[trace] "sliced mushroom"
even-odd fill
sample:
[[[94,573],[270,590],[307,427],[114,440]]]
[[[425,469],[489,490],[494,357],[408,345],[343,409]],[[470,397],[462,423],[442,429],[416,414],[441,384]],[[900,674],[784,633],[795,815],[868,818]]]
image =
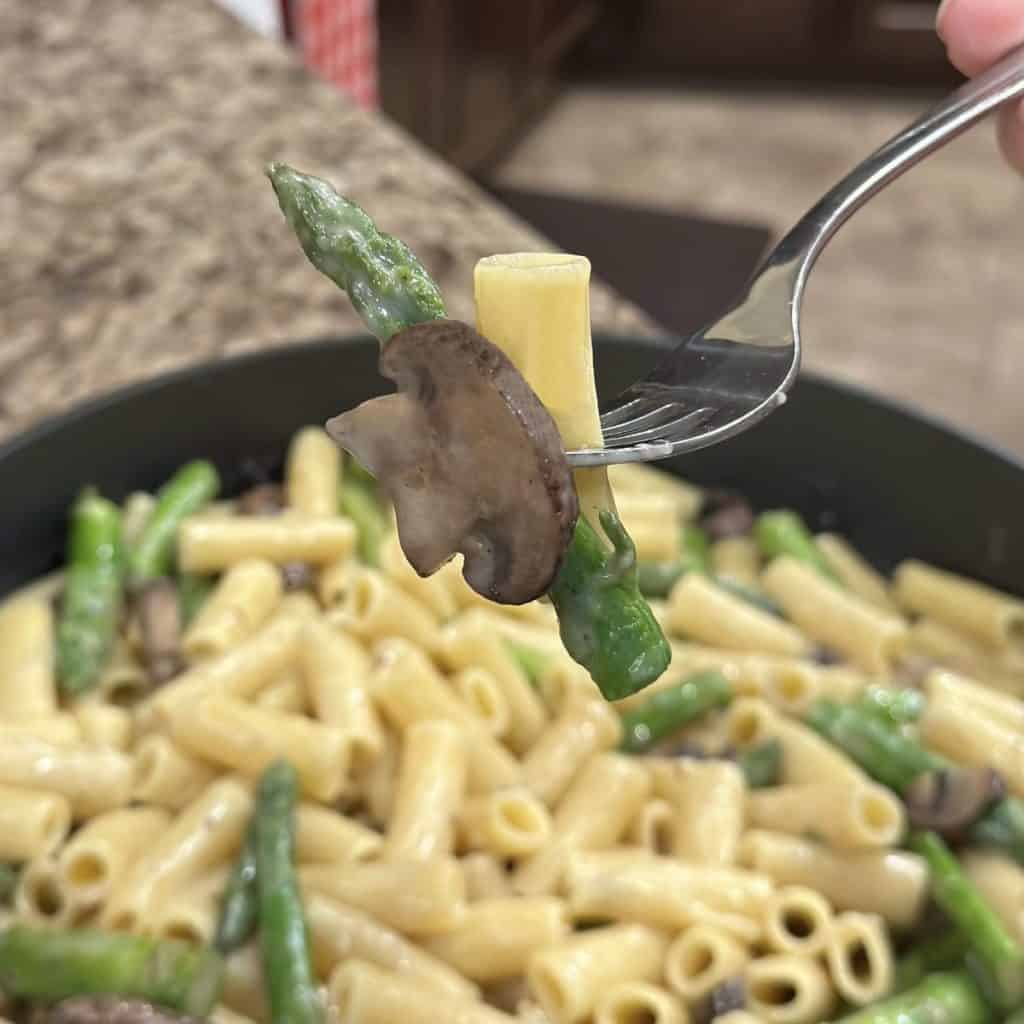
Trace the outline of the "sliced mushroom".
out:
[[[523,604],[544,594],[556,575],[577,518],[578,502],[559,434],[549,413],[504,353],[463,322],[440,320],[419,324],[395,334],[383,349],[380,372],[396,382],[399,393],[369,401],[331,420],[326,427],[333,438],[356,457],[381,482],[393,501],[401,547],[420,576],[431,575],[459,551],[465,558],[463,574],[472,589],[498,603]]]
[[[743,977],[738,975],[722,980],[705,996],[694,1004],[692,1018],[696,1024],[710,1024],[716,1019],[736,1010],[743,1010],[747,1004],[746,986]]]
[[[705,493],[702,510],[701,525],[712,540],[720,540],[745,535],[752,530],[754,523],[754,515],[752,507],[743,496],[733,491],[713,489]]]
[[[283,510],[285,505],[283,489],[280,485],[267,483],[254,486],[243,493],[238,500],[237,508],[240,515],[251,516],[267,516],[280,514]]]
[[[289,592],[310,589],[313,585],[315,578],[314,568],[307,562],[290,562],[282,565],[280,570],[284,589]]]
[[[143,659],[153,683],[160,684],[165,683],[179,672],[182,666],[180,647],[182,624],[177,588],[170,579],[158,579],[146,585],[139,593],[137,599],[137,609],[143,649]]]
[[[125,999],[114,996],[93,996],[70,998],[54,1005],[48,1010],[44,1019],[47,1024],[200,1024],[197,1018],[183,1016],[164,1008],[139,1000]]]
[[[958,767],[922,773],[902,793],[910,824],[916,828],[931,829],[952,840],[960,838],[994,801],[1006,795],[1006,785],[1001,775],[989,767]]]

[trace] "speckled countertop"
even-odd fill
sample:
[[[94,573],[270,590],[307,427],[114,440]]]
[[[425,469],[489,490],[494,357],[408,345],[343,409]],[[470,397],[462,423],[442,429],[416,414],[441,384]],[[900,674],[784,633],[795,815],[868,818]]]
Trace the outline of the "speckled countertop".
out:
[[[334,89],[311,78],[282,46],[255,36],[209,0],[161,0],[137,5],[114,0],[54,0],[33,4],[0,0],[0,361],[0,438],[84,398],[172,367],[360,326],[341,293],[307,264],[281,217],[261,167],[275,157],[329,178],[367,207],[386,229],[406,239],[440,281],[453,317],[472,317],[471,272],[476,259],[492,252],[544,248],[544,241],[383,119],[359,111]],[[596,326],[644,329],[643,316],[597,285],[591,302]]]

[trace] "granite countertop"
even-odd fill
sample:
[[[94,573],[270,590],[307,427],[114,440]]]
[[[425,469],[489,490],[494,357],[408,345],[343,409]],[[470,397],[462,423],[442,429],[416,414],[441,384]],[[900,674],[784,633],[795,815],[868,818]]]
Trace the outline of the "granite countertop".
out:
[[[344,295],[308,265],[281,216],[261,168],[275,157],[329,178],[372,212],[384,228],[406,240],[439,279],[453,317],[472,318],[472,265],[486,253],[546,248],[544,240],[382,118],[365,114],[332,87],[313,79],[283,46],[253,34],[209,0],[125,4],[117,0],[52,0],[44,4],[6,3],[0,45],[0,119],[4,135],[0,162],[0,439],[88,396],[175,367],[315,336],[360,329]],[[591,299],[594,324],[608,329],[649,330],[651,325],[640,313],[598,284]]]

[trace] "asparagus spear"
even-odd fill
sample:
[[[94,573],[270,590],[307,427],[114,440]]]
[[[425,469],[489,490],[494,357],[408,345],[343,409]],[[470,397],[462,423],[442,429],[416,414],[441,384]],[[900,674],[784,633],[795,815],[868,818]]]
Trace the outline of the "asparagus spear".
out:
[[[259,897],[257,881],[256,840],[255,818],[249,826],[244,844],[227,882],[221,902],[219,918],[213,944],[222,954],[227,955],[244,946],[256,931],[259,913]]]
[[[71,696],[79,695],[95,685],[112,652],[123,599],[122,595],[123,549],[121,535],[120,509],[91,489],[87,489],[77,500],[72,510],[67,559],[67,569],[62,608],[57,630],[57,663],[59,680],[64,693]]]
[[[14,925],[0,933],[0,989],[12,997],[48,1003],[80,995],[111,994],[140,999],[202,1018],[214,1006],[219,989],[222,961],[215,951],[189,944],[87,930],[62,931]]]
[[[642,705],[622,716],[623,734],[621,749],[630,753],[642,753],[683,726],[698,719],[712,710],[727,705],[732,697],[732,689],[726,678],[716,671],[706,671],[692,676],[677,685],[653,695]]]
[[[781,775],[783,754],[781,742],[776,739],[769,739],[763,743],[738,752],[737,762],[745,778],[747,786],[752,789],[778,785]]]
[[[968,947],[963,935],[958,931],[950,931],[932,939],[920,942],[899,958],[895,964],[892,990],[895,995],[916,985],[932,972],[952,968],[961,964]]]
[[[407,246],[398,239],[379,231],[369,216],[352,201],[338,194],[330,184],[312,176],[303,174],[281,163],[268,164],[267,172],[283,212],[311,263],[348,294],[353,306],[371,332],[383,342],[399,331],[413,324],[447,316],[439,289]]]
[[[506,638],[505,645],[532,685],[537,686],[548,662],[547,656],[534,647]]]
[[[854,707],[876,718],[888,726],[899,727],[917,721],[924,709],[925,698],[921,691],[907,688],[894,688],[882,686],[869,686],[855,703]]]
[[[993,1019],[976,985],[966,972],[933,973],[912,988],[898,995],[843,1017],[838,1024],[992,1024]]]
[[[755,522],[755,537],[764,555],[769,558],[785,554],[806,562],[830,580],[837,581],[837,578],[818,548],[810,532],[798,514],[791,509],[763,512]]]
[[[158,492],[156,506],[129,558],[129,579],[134,586],[159,577],[169,575],[172,569],[178,528],[183,520],[198,511],[217,494],[220,484],[217,472],[211,463],[199,460],[184,465]]]
[[[639,561],[637,568],[638,587],[645,597],[663,598],[667,596],[677,581],[688,571],[707,572],[709,565],[709,543],[707,535],[700,527],[693,524],[682,524],[680,535],[680,558],[673,562],[653,562]]]
[[[254,820],[260,926],[265,977],[271,1009],[272,1024],[322,1024],[323,1013],[311,967],[308,932],[294,867],[294,814],[297,784],[296,770],[287,761],[277,761],[268,767],[259,784]]]
[[[588,520],[580,516],[560,571],[549,593],[557,614],[562,642],[570,656],[589,671],[607,700],[617,700],[633,694],[665,672],[672,655],[660,627],[637,585],[635,546],[615,513],[607,508],[600,512],[601,526],[614,547],[610,553]]]
[[[893,729],[862,709],[822,699],[810,709],[806,721],[828,740],[841,749],[875,779],[902,794],[910,783],[923,772],[940,770],[952,767],[945,759],[927,750],[914,740]],[[1006,797],[995,802],[971,827],[968,837],[972,843],[998,849],[1024,865],[1024,801],[1014,797]]]
[[[911,835],[909,846],[926,860],[929,866],[932,896],[936,904],[955,924],[967,942],[983,983],[992,999],[1004,1010],[1012,1009],[1024,1001],[1024,948],[1009,934],[999,918],[969,878],[965,875],[956,859],[939,835],[933,832],[922,832]]]
[[[549,593],[559,616],[562,640],[571,657],[588,669],[607,699],[618,699],[637,691],[664,672],[672,653],[659,626],[637,586],[634,546],[613,509],[604,507],[598,517],[612,550],[589,521],[580,516],[558,577]],[[310,261],[344,290],[369,329],[383,344],[398,331],[417,323],[447,316],[439,289],[405,245],[380,232],[364,212],[325,182],[274,162],[266,169],[281,207]]]
[[[806,716],[808,724],[842,750],[877,780],[901,793],[920,773],[943,768],[945,762],[909,738],[893,730],[874,716],[856,708],[842,705],[830,700],[820,700],[813,705]]]
[[[379,565],[379,551],[386,529],[384,517],[372,486],[360,479],[346,476],[340,487],[339,503],[341,512],[353,522],[357,531],[357,550],[360,558],[366,564],[375,567]]]

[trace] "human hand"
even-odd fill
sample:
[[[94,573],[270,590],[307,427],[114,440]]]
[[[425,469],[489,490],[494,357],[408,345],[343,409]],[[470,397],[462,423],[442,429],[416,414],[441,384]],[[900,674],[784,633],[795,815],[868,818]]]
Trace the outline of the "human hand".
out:
[[[972,76],[984,70],[1012,49],[1024,42],[1024,4],[1019,0],[944,0],[937,15],[937,30],[946,47],[950,61],[964,74]],[[1001,148],[1009,162],[1024,173],[1024,103],[1016,103],[1000,111],[998,134]]]

